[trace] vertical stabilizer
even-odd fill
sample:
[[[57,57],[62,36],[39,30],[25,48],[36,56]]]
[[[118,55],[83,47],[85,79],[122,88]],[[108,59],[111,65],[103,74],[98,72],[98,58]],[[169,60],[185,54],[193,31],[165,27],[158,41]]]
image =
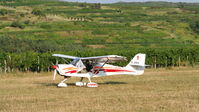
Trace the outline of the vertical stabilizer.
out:
[[[146,54],[143,54],[139,53],[140,54],[136,54],[134,57],[129,63],[126,67],[129,69],[133,70],[137,73],[134,75],[142,75],[144,73],[145,65],[146,67],[145,62]]]

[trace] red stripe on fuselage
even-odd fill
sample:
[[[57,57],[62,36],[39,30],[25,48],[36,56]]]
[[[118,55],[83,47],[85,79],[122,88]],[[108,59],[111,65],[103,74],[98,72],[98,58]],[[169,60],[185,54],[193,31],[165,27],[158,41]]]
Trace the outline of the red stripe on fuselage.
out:
[[[102,67],[102,68],[98,66],[96,66],[94,67],[94,70],[100,69],[99,71],[104,71],[104,72],[135,72],[130,70],[125,70],[125,69],[123,69],[120,67],[115,68],[115,67]],[[100,68],[101,68],[101,69]]]
[[[76,73],[78,71],[76,70],[71,70],[73,71],[64,72],[67,73]]]
[[[110,72],[135,72],[133,71],[128,70],[124,70],[112,69],[102,69],[99,71]]]

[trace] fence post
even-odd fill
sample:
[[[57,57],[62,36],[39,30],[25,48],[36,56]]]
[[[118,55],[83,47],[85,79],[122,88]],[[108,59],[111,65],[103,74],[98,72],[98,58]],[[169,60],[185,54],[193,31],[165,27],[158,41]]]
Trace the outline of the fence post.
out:
[[[38,73],[40,69],[39,64],[40,66],[40,59],[38,55],[38,64],[37,71]]]
[[[2,68],[1,66],[0,69],[0,73],[2,73]],[[0,63],[0,66],[3,64],[1,63]]]
[[[188,66],[189,60],[188,62],[189,56],[187,56],[186,66]]]
[[[179,55],[178,61],[178,65],[180,68],[181,61],[181,57]]]
[[[11,61],[12,62],[10,54],[8,57],[9,59],[8,63],[9,63],[8,67],[6,68],[8,68],[8,72],[11,72],[11,65],[12,67],[11,63],[12,65]]]
[[[156,70],[156,61],[157,63],[156,59],[156,55],[155,57],[155,61],[154,64],[155,62],[154,66]]]
[[[5,59],[4,61],[4,71],[6,74],[7,70],[7,63]]]

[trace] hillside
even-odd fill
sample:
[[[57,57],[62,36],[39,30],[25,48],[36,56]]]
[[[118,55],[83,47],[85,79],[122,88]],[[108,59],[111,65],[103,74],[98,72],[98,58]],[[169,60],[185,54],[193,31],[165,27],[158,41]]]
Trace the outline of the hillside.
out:
[[[8,60],[7,53],[12,56],[18,60],[23,57],[25,52],[34,52],[26,55],[33,55],[36,53],[49,53],[48,56],[55,52],[61,52],[66,54],[82,56],[114,54],[125,55],[131,58],[135,53],[140,52],[149,53],[149,63],[153,64],[154,55],[165,54],[165,59],[172,58],[167,62],[172,62],[165,65],[177,65],[178,56],[175,56],[175,63],[172,56],[177,55],[179,51],[183,61],[188,61],[187,56],[194,56],[190,62],[198,62],[197,54],[194,51],[198,51],[199,37],[199,4],[157,2],[135,3],[96,4],[74,3],[46,0],[36,0],[32,1],[28,0],[1,0],[0,5],[0,44],[1,42],[0,51],[1,51],[0,60],[1,66],[5,66],[4,59]],[[16,56],[12,53],[21,53],[20,56]],[[35,58],[39,55],[35,54]]]
[[[178,47],[198,45],[199,41],[198,34],[193,31],[190,26],[193,23],[198,20],[199,4],[177,4],[164,2],[130,3],[119,3],[107,5],[97,4],[76,3],[36,0],[37,1],[15,0],[8,2],[1,2],[0,25],[0,36],[4,38],[13,39],[16,41],[24,41],[22,46],[27,43],[29,46],[29,41],[33,44],[38,44],[38,41],[45,46],[45,44],[51,43],[52,50],[66,51],[61,47],[74,46],[74,50],[80,47],[93,48],[108,48],[106,49],[122,48],[126,46],[133,48],[139,48],[148,47],[152,48],[173,47]],[[27,48],[23,51],[36,48]],[[15,44],[20,46],[20,42]],[[36,47],[41,47],[37,45],[32,45]],[[56,45],[59,49],[54,49]]]

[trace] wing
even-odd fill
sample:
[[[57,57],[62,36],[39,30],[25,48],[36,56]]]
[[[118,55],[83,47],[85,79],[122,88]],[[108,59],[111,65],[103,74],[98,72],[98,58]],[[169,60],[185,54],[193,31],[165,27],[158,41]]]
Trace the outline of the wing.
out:
[[[126,61],[126,57],[115,55],[110,55],[102,56],[88,57],[78,57],[66,55],[60,54],[55,54],[51,55],[54,56],[64,58],[76,60],[81,59],[83,61],[87,61],[85,60],[92,61],[94,63],[103,63],[104,62],[109,63],[113,63],[119,61]]]
[[[74,59],[72,60],[77,59],[78,59],[78,57],[66,55],[58,54],[54,54],[51,56],[61,57],[61,58]]]
[[[105,55],[107,56],[102,56],[88,57],[82,57],[81,60],[89,60],[94,61],[100,63],[106,62],[108,60],[107,64],[108,63],[113,63],[119,61],[126,61],[126,57],[115,55]]]

